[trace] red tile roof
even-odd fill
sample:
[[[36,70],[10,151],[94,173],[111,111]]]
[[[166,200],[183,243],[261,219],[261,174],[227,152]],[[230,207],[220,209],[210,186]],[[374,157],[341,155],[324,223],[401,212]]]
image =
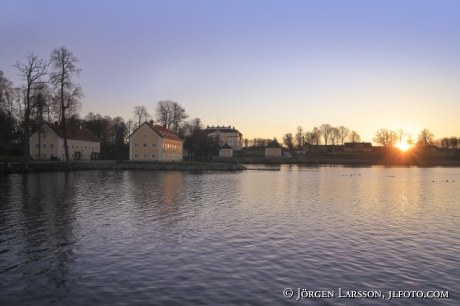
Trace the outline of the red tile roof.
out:
[[[100,142],[99,138],[96,136],[89,130],[83,127],[66,125],[66,129],[67,139],[78,140],[85,141]],[[60,138],[64,138],[63,131],[63,126],[61,125],[54,124],[50,123],[46,123]]]
[[[151,124],[153,123],[147,122],[145,123],[152,128],[160,137],[174,140],[183,141],[179,136],[172,131],[162,126]]]

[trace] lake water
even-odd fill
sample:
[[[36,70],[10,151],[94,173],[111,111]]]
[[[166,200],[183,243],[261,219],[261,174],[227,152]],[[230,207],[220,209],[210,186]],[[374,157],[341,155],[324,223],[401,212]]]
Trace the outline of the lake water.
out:
[[[59,305],[378,305],[460,305],[460,168],[391,168],[303,167],[286,165],[266,171],[251,170],[234,173],[203,173],[147,171],[91,171],[61,172],[0,176],[0,305],[32,305],[53,303]],[[365,291],[376,298],[349,298],[353,291]],[[448,291],[449,298],[406,298],[411,295],[444,295]],[[284,297],[287,288],[293,289],[293,298]],[[390,290],[401,297],[389,300]]]

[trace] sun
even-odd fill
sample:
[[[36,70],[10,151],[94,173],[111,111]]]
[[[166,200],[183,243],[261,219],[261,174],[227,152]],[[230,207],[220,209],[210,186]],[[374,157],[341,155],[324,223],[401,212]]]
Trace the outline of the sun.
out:
[[[396,144],[396,147],[403,151],[407,151],[410,147],[410,145],[404,142],[402,143],[400,143]]]

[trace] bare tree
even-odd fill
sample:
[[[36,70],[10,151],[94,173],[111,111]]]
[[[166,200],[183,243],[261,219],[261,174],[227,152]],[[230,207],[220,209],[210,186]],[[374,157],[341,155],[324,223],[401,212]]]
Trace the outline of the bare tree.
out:
[[[321,143],[321,131],[318,127],[314,127],[311,133],[312,133],[312,141],[314,141],[310,144],[320,145]]]
[[[453,149],[457,149],[458,145],[458,139],[455,137],[450,137],[449,140],[450,147]]]
[[[24,168],[27,172],[29,168],[28,164],[29,162],[29,140],[30,118],[31,112],[37,105],[39,103],[37,99],[33,99],[32,94],[35,86],[45,82],[41,79],[47,74],[48,63],[34,55],[33,53],[28,53],[26,56],[28,62],[24,64],[18,61],[14,66],[20,71],[19,76],[21,76],[26,83],[24,86],[23,117],[24,128],[23,135],[23,148]]]
[[[185,112],[185,110],[179,103],[169,100],[159,101],[157,105],[156,112],[156,117],[159,124],[175,132],[179,130],[180,126],[183,122],[183,121],[189,117]]]
[[[413,146],[415,142],[412,137],[413,137],[413,134],[411,133],[407,133],[405,134],[406,138],[406,142],[409,146]]]
[[[290,152],[294,147],[294,142],[293,135],[290,133],[288,133],[283,136],[283,142],[287,147]]]
[[[149,120],[151,116],[150,115],[147,110],[146,106],[145,106],[141,105],[143,106],[138,106],[134,107],[134,111],[133,111],[135,119],[136,122],[137,120],[137,124],[136,128],[140,127],[143,123]]]
[[[450,145],[449,140],[447,137],[442,138],[439,142],[440,144],[440,146],[443,150],[444,149],[448,149]]]
[[[65,155],[65,160],[69,162],[69,154],[67,141],[66,110],[72,107],[76,102],[77,104],[83,95],[81,86],[72,82],[72,78],[79,75],[82,69],[75,67],[79,60],[65,47],[63,46],[55,49],[51,52],[50,59],[50,64],[52,65],[53,71],[50,77],[50,81],[57,89],[60,102],[61,119],[63,132]]]
[[[339,126],[338,129],[339,133],[339,137],[342,145],[344,144],[345,140],[349,135],[350,134],[350,130],[347,128],[343,126]]]
[[[376,136],[373,140],[374,142],[383,146],[384,147],[393,147],[397,141],[397,137],[396,132],[386,129],[382,128],[376,132]]]
[[[7,167],[9,167],[9,145],[13,142],[15,131],[15,121],[14,115],[15,111],[14,102],[14,96],[15,92],[13,88],[13,83],[9,79],[4,76],[3,71],[0,70],[0,143],[3,147],[7,164]]]
[[[295,136],[295,141],[296,145],[299,150],[301,149],[305,142],[305,138],[303,132],[303,128],[300,126],[297,127],[297,132]]]
[[[328,143],[328,141],[330,137],[332,126],[329,124],[322,124],[319,128],[319,129],[321,132],[322,137],[324,138],[325,144],[326,146]]]
[[[338,129],[339,128],[333,127],[330,130],[330,136],[331,144],[333,145],[337,145],[340,140],[340,133]]]
[[[350,142],[354,143],[361,142],[361,138],[359,134],[356,131],[352,131],[350,134],[349,138]]]
[[[418,135],[418,141],[424,146],[432,145],[434,140],[434,135],[431,131],[427,129],[423,129]]]
[[[397,140],[401,146],[403,138],[407,135],[406,134],[403,129],[397,129],[396,132]]]

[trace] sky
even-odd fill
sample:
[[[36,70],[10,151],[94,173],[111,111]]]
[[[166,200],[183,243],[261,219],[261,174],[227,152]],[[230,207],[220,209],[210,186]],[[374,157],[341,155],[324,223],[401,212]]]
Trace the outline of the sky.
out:
[[[127,120],[133,117],[134,106],[145,105],[152,116],[159,100],[170,100],[180,103],[191,118],[200,118],[205,125],[235,126],[248,140],[258,137],[282,139],[285,133],[295,133],[298,125],[307,131],[326,123],[336,126],[345,126],[361,135],[362,141],[372,141],[377,130],[384,128],[395,130],[401,128],[415,137],[424,128],[431,130],[437,138],[460,135],[460,0],[378,1],[239,0],[149,1],[44,1],[2,0],[0,30],[0,69],[17,87],[23,83],[14,65],[16,61],[25,62],[28,51],[48,61],[52,49],[66,46],[79,60],[78,66],[83,71],[74,81],[81,84],[85,95],[82,101],[81,118],[91,112],[112,117],[120,116]]]

